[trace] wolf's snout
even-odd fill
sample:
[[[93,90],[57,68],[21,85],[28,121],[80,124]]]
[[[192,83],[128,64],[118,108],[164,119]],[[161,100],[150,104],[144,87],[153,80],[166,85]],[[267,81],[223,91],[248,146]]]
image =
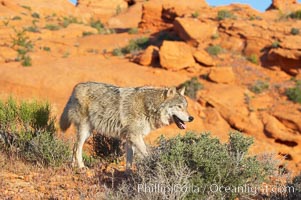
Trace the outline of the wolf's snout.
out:
[[[191,116],[190,115],[188,119],[190,123],[191,122],[194,120],[194,117]]]

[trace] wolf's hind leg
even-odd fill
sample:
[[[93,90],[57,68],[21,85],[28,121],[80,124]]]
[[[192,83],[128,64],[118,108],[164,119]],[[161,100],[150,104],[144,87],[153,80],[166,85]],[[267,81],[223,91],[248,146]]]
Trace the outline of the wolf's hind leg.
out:
[[[83,162],[82,153],[83,146],[86,140],[90,135],[91,129],[89,123],[85,120],[79,125],[77,129],[78,129],[77,136],[77,142],[74,147],[73,157],[73,161],[76,161],[79,168],[84,168],[85,166]]]

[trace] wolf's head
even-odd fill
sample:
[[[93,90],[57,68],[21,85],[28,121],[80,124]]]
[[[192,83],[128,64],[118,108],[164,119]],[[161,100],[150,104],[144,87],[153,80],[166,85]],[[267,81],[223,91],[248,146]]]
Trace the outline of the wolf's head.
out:
[[[161,106],[161,120],[163,124],[168,125],[171,123],[175,122],[179,129],[185,129],[186,127],[185,122],[189,122],[193,121],[194,117],[190,116],[187,110],[187,102],[184,96],[185,88],[180,88],[182,89],[177,90],[173,87],[174,88],[169,88],[164,92],[165,100],[163,104]]]

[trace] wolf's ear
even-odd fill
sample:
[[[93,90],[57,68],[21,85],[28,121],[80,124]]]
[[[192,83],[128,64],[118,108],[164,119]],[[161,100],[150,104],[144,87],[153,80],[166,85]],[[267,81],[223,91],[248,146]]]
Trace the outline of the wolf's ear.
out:
[[[176,92],[176,88],[174,87],[170,87],[172,88],[168,88],[168,90],[166,92],[166,98],[170,98],[175,96]]]
[[[178,90],[179,94],[180,93],[183,97],[185,93],[185,87],[184,86],[179,89]]]

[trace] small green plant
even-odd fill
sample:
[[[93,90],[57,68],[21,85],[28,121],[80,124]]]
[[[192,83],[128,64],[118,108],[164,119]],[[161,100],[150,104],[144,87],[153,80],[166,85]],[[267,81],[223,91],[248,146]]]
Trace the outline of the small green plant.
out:
[[[251,55],[247,57],[247,60],[251,62],[251,63],[258,64],[259,63],[258,58],[259,57],[255,54],[251,54]]]
[[[276,48],[280,47],[280,42],[281,41],[277,40],[273,42],[271,46],[271,48]]]
[[[68,58],[70,56],[70,52],[68,51],[64,53],[62,57],[63,58]]]
[[[87,36],[92,35],[95,33],[91,32],[84,31],[82,34],[83,37]]]
[[[23,19],[19,16],[15,16],[11,19],[14,20],[20,20]]]
[[[112,55],[115,56],[124,56],[124,54],[122,48],[114,48],[112,52]]]
[[[32,66],[32,61],[30,56],[29,55],[25,55],[22,59],[22,63],[21,61],[22,66],[27,67]]]
[[[269,83],[265,81],[261,80],[257,80],[250,88],[251,91],[257,94],[261,93],[268,89],[269,89]]]
[[[49,52],[51,51],[51,48],[46,46],[45,47],[44,45],[43,50]]]
[[[34,18],[35,18],[39,19],[40,17],[40,15],[38,13],[34,12],[34,14],[33,12],[31,16]]]
[[[129,34],[138,34],[139,30],[138,32],[138,28],[134,27],[136,28],[130,28],[128,31]]]
[[[55,31],[60,29],[60,26],[53,24],[46,24],[44,28],[52,31]]]
[[[208,47],[207,46],[206,50],[210,55],[215,56],[216,56],[223,52],[223,50],[221,46],[217,45],[212,45]]]
[[[13,38],[13,46],[11,47],[16,48],[16,49],[18,53],[18,57],[16,59],[17,61],[21,61],[21,64],[24,66],[31,66],[31,59],[28,54],[31,50],[32,52],[33,46],[34,46],[32,42],[26,34],[26,30],[22,29],[24,30],[20,31],[15,30],[16,34],[16,36],[17,37]]]
[[[39,28],[36,26],[28,26],[30,27],[25,27],[24,30],[30,32],[34,32],[35,33],[39,32]]]
[[[290,32],[292,35],[299,35],[300,31],[298,28],[295,28],[293,27]]]
[[[60,25],[65,28],[69,26],[70,24],[74,23],[78,23],[78,24],[82,22],[79,22],[77,18],[73,16],[68,16],[70,17],[63,17],[63,19],[61,23],[60,21]]]
[[[292,12],[289,16],[290,18],[295,19],[301,20],[301,10],[296,10],[298,11]]]
[[[115,15],[119,15],[122,11],[121,6],[119,4],[116,8]]]
[[[214,33],[211,37],[214,41],[215,40],[219,38],[219,33],[217,32],[218,33]]]
[[[126,54],[133,54],[137,53],[146,48],[149,44],[149,38],[145,37],[140,37],[142,38],[132,39],[130,40],[128,45],[122,48],[116,48],[112,51],[112,55],[117,56],[122,56]]]
[[[29,11],[31,11],[32,10],[30,6],[25,5],[21,5],[21,7]]]
[[[217,15],[217,19],[219,20],[223,20],[228,18],[229,19],[233,19],[236,17],[232,14],[233,13],[227,10],[221,10],[219,11],[218,11]]]
[[[196,99],[197,95],[197,92],[201,89],[203,89],[203,85],[199,82],[197,77],[195,77],[191,78],[192,79],[186,81],[178,86],[177,88],[180,88],[185,87],[185,95],[186,95],[192,99]]]
[[[93,18],[90,21],[90,26],[96,29],[97,29],[98,33],[101,34],[110,34],[115,33],[115,30],[113,29],[106,28],[100,20],[95,21]]]
[[[200,14],[199,11],[194,11],[196,12],[192,13],[191,17],[192,15],[192,18],[198,18]]]
[[[289,99],[290,100],[294,102],[300,103],[301,105],[301,80],[298,80],[294,83],[296,83],[295,87],[290,88],[286,89],[286,94]]]

